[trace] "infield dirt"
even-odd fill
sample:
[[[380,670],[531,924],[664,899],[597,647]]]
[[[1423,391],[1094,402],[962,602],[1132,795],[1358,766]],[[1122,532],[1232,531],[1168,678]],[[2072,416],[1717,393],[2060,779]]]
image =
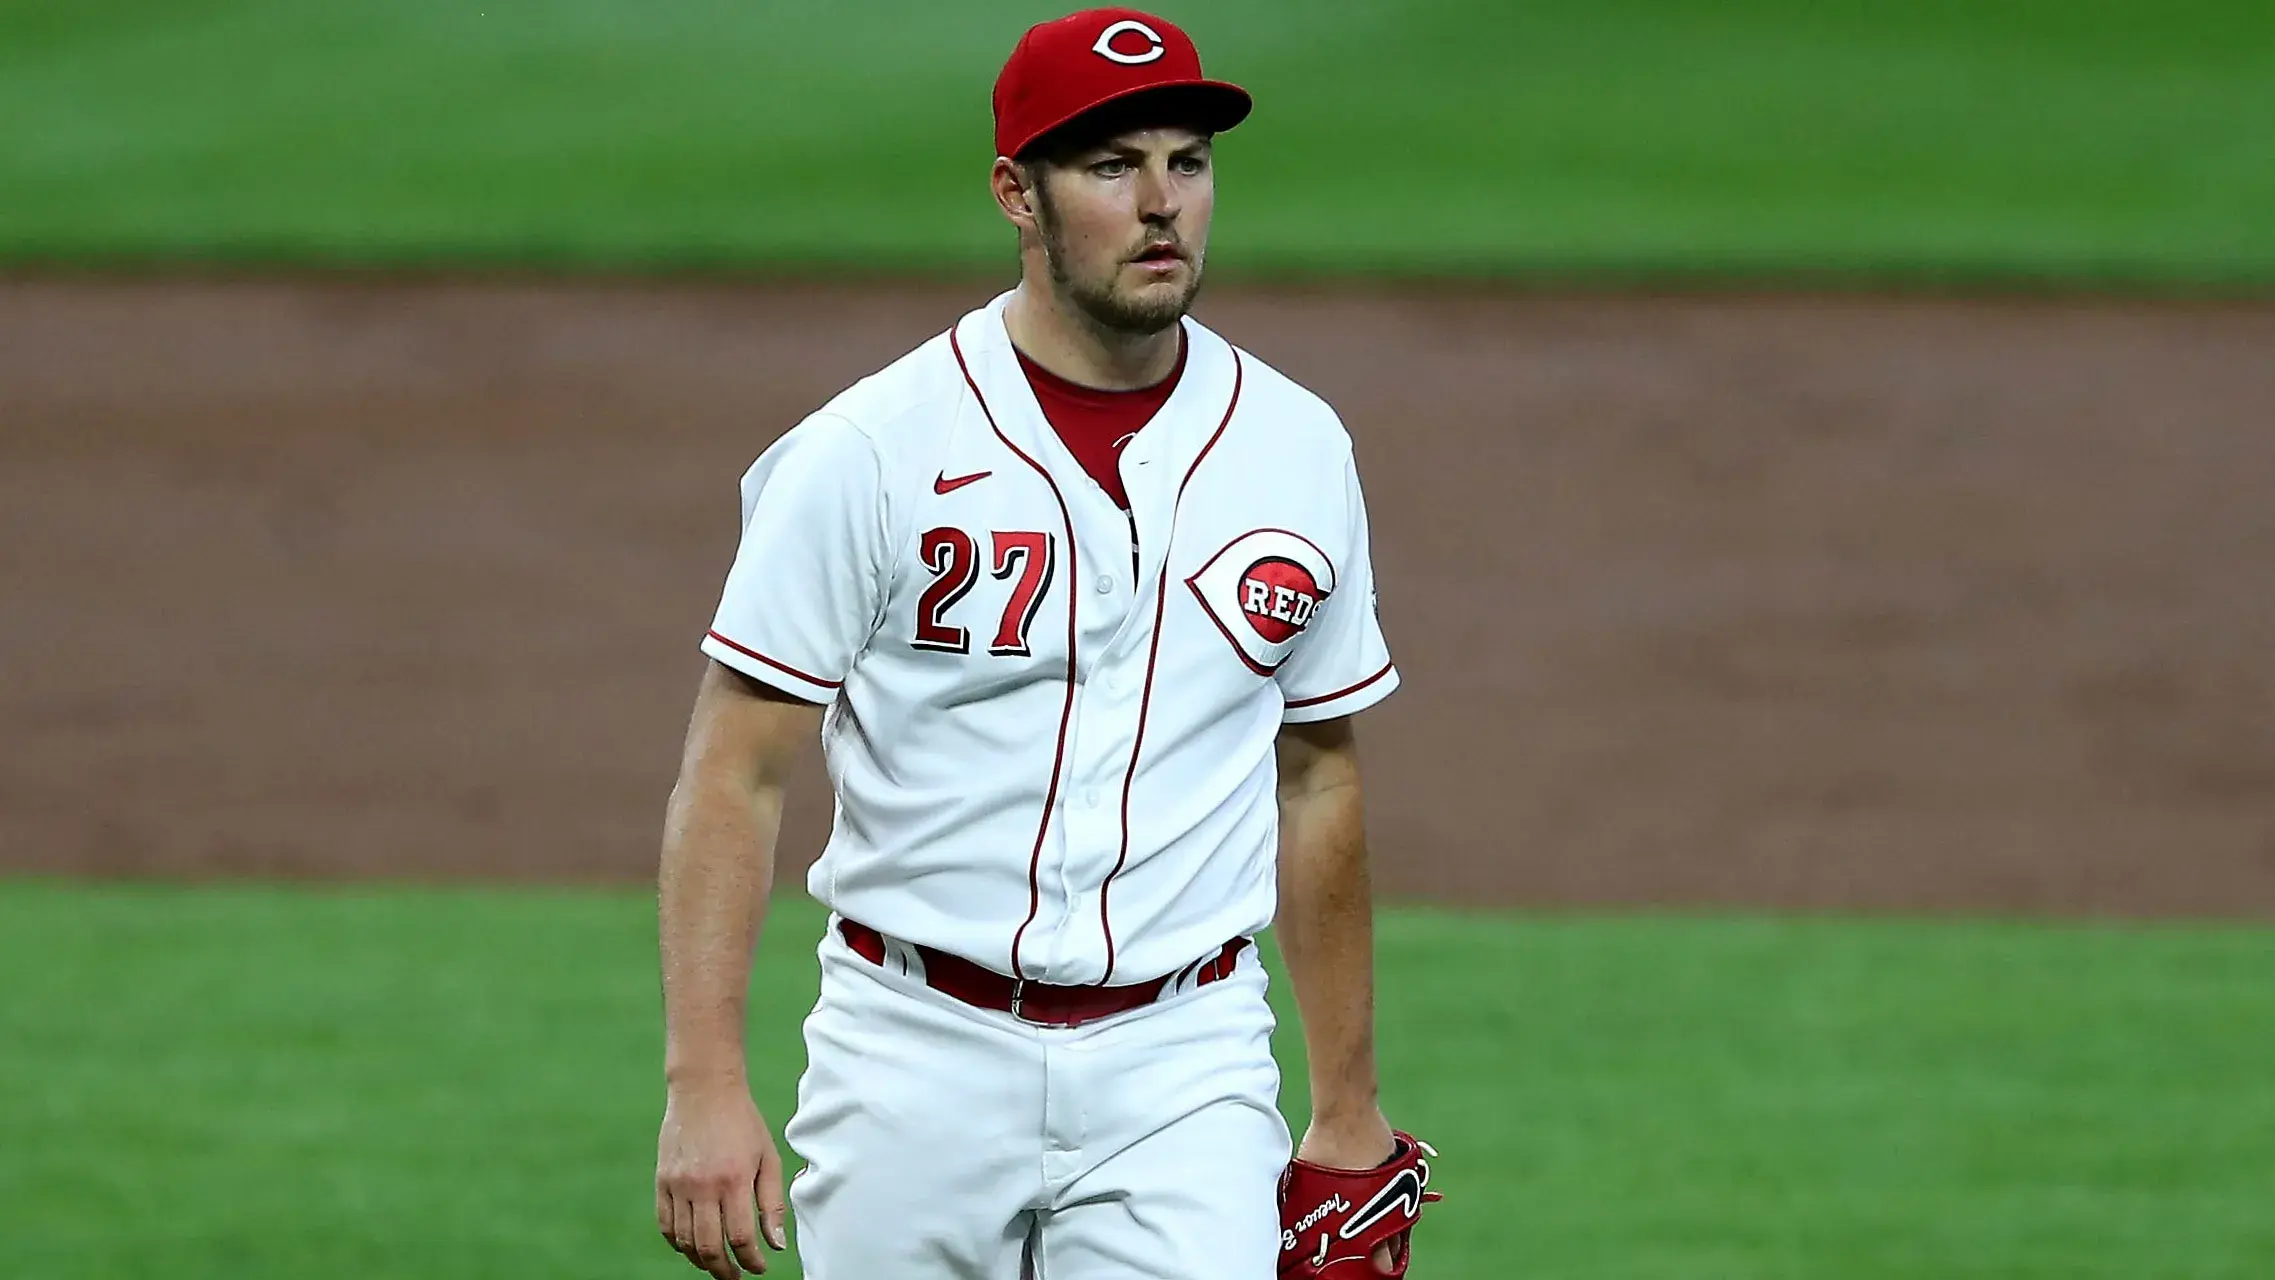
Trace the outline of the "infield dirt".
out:
[[[1384,612],[1407,688],[1364,722],[1375,851],[1386,892],[1470,903],[1704,904],[2055,913],[2275,915],[2275,305],[1226,291],[1205,301],[1201,317],[1334,401],[1356,434],[1373,511]],[[365,280],[31,280],[0,283],[0,869],[106,874],[636,879],[648,875],[711,602],[734,545],[737,475],[768,441],[840,387],[942,328],[986,288]],[[785,837],[793,865],[816,852],[828,818],[819,768],[808,765]]]

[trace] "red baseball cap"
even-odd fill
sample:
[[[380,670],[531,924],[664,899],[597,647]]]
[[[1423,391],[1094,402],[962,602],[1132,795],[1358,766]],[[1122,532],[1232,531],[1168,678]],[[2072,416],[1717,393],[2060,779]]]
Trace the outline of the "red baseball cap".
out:
[[[1128,7],[1087,10],[1029,28],[1012,52],[995,83],[993,99],[997,155],[1013,158],[1042,136],[1101,106],[1143,95],[1175,95],[1178,107],[1213,133],[1231,129],[1251,112],[1251,95],[1234,84],[1204,78],[1198,51],[1184,31],[1163,19]]]

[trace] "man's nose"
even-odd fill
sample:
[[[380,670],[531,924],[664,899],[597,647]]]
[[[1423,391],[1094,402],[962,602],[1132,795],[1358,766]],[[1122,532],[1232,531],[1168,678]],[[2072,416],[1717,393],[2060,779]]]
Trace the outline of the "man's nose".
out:
[[[1174,184],[1170,180],[1165,167],[1159,168],[1148,166],[1143,173],[1139,186],[1137,210],[1141,218],[1149,224],[1173,222],[1180,210],[1180,204]]]

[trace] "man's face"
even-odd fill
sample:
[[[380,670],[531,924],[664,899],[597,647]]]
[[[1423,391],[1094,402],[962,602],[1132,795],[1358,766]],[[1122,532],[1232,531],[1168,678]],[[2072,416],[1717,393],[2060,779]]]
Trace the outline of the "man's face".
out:
[[[1057,291],[1103,327],[1124,333],[1147,334],[1167,329],[1186,313],[1200,288],[1214,198],[1211,144],[1208,136],[1179,126],[1132,130],[1029,167],[1042,250]]]

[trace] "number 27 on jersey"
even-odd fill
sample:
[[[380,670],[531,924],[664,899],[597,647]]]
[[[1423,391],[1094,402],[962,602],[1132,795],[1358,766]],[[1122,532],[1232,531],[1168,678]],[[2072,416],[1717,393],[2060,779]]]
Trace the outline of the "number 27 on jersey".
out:
[[[973,588],[980,572],[980,549],[973,536],[956,527],[939,527],[922,534],[919,555],[934,579],[918,600],[913,648],[964,655],[972,650],[970,630],[951,621],[949,615]],[[987,652],[995,657],[1026,657],[1032,655],[1029,639],[1035,618],[1056,574],[1056,538],[1042,532],[996,531],[988,536],[993,578],[1015,581]]]

